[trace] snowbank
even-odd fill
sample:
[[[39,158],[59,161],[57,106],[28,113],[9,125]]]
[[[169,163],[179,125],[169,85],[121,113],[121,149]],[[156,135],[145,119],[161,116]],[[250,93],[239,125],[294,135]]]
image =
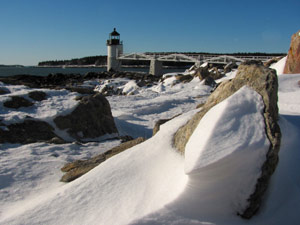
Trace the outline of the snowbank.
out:
[[[279,82],[279,91],[278,95],[279,101],[278,103],[280,111],[281,114],[298,115],[300,111],[300,97],[299,99],[300,93],[300,88],[299,84],[300,80],[300,74],[284,74],[278,76]]]
[[[277,73],[277,75],[283,74],[284,69],[287,58],[287,56],[284,57],[278,61],[278,62],[271,65],[270,68],[275,69]]]
[[[139,218],[159,209],[164,205],[173,200],[182,190],[187,181],[187,178],[183,171],[183,158],[174,151],[171,146],[172,136],[180,126],[182,126],[196,111],[194,111],[174,119],[173,123],[167,123],[161,127],[159,134],[137,146],[134,147],[106,161],[87,174],[79,178],[73,182],[42,196],[38,199],[30,204],[25,204],[24,207],[15,207],[13,211],[4,211],[1,219],[0,224],[43,224],[105,224],[116,225],[127,224],[131,221]]]
[[[185,159],[185,172],[193,177],[198,177],[200,186],[194,188],[200,189],[203,188],[203,194],[201,191],[201,196],[205,196],[214,186],[223,187],[218,192],[217,197],[209,200],[219,205],[223,205],[223,210],[227,210],[231,208],[232,212],[242,212],[247,206],[247,199],[254,190],[256,182],[261,173],[261,168],[269,147],[269,142],[265,132],[265,127],[263,114],[264,104],[260,95],[256,92],[245,85],[233,95],[211,109],[204,116],[190,138],[186,146]],[[205,183],[204,177],[211,177],[210,183],[206,186],[200,182]],[[220,212],[215,211],[215,216]]]

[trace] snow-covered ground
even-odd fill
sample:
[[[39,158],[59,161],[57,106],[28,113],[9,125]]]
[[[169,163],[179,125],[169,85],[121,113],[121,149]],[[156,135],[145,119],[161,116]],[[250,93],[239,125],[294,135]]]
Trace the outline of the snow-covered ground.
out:
[[[74,143],[59,145],[39,143],[25,145],[11,144],[0,145],[0,224],[98,224],[102,225],[141,224],[219,224],[225,225],[244,224],[261,224],[272,225],[289,224],[294,225],[299,224],[300,200],[300,152],[300,113],[299,86],[300,74],[292,75],[283,75],[279,74],[279,95],[280,125],[282,132],[282,141],[279,164],[273,176],[263,205],[259,213],[248,222],[234,214],[245,206],[243,200],[252,190],[251,182],[258,176],[257,169],[236,172],[235,165],[225,163],[232,159],[236,162],[254,164],[259,165],[260,153],[264,152],[268,141],[263,134],[258,132],[263,127],[261,115],[262,105],[260,97],[253,91],[246,87],[222,103],[213,108],[206,116],[214,119],[210,123],[199,125],[195,132],[203,136],[203,142],[193,135],[187,146],[186,160],[180,156],[172,146],[173,134],[199,110],[194,108],[209,95],[211,88],[204,85],[197,79],[185,84],[175,84],[175,79],[171,77],[153,87],[139,88],[134,82],[122,84],[127,93],[134,91],[135,95],[117,96],[108,97],[116,123],[121,135],[142,136],[150,139],[104,162],[85,175],[68,184],[59,182],[61,175],[60,168],[67,162],[81,158],[87,158],[105,151],[117,145],[120,141],[109,141],[102,143],[88,143],[81,145]],[[182,114],[162,125],[160,131],[151,138],[152,128],[157,120],[170,118]],[[285,61],[282,61],[273,66],[279,71]],[[224,114],[225,109],[232,109],[232,114]],[[75,106],[70,101],[68,110]],[[233,77],[236,73],[229,73],[228,77]],[[236,119],[244,123],[235,124]],[[213,132],[218,138],[210,136]]]

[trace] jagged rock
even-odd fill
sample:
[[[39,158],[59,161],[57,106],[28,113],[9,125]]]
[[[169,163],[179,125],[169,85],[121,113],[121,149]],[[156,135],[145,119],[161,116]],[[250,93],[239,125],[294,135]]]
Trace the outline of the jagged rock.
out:
[[[11,92],[6,88],[2,87],[1,87],[0,88],[0,95],[7,94]]]
[[[58,128],[63,130],[67,129],[69,135],[79,141],[84,141],[84,139],[92,139],[100,137],[107,134],[114,134],[118,132],[113,119],[109,103],[104,96],[99,93],[94,95],[86,96],[82,97],[79,104],[72,113],[65,116],[59,116],[54,119],[55,124]]]
[[[111,149],[103,154],[98,155],[90,159],[84,160],[77,160],[73,162],[69,163],[68,163],[62,168],[61,169],[62,172],[66,172],[66,173],[61,179],[62,182],[69,182],[74,180],[86,173],[98,165],[111,157],[132,147],[143,142],[145,139],[141,137],[138,138],[130,141],[128,141],[123,143],[118,146]]]
[[[28,95],[30,98],[36,101],[42,101],[46,99],[47,95],[45,92],[41,91],[32,91],[34,92],[30,92]]]
[[[12,124],[8,125],[6,130],[0,128],[0,143],[23,143],[21,144],[31,143],[50,140],[56,137],[58,138],[56,134],[54,132],[54,128],[47,123],[43,121],[34,120],[28,119],[21,123]]]
[[[206,77],[210,75],[210,72],[208,71],[208,67],[199,67],[196,69],[196,73],[193,75],[200,78],[198,79],[202,80],[201,81],[206,78]]]
[[[270,178],[276,167],[278,160],[278,153],[280,146],[280,141],[281,135],[280,128],[277,123],[278,119],[278,109],[277,102],[278,82],[275,70],[264,67],[262,64],[255,61],[252,61],[241,64],[239,67],[236,77],[230,81],[226,81],[220,84],[216,90],[210,96],[200,112],[195,115],[189,122],[177,131],[174,137],[174,145],[183,155],[185,150],[185,146],[193,132],[204,115],[213,107],[234,93],[245,85],[249,86],[261,95],[265,106],[264,114],[267,136],[270,142],[270,146],[267,154],[265,163],[263,164],[261,176],[257,181],[254,193],[248,198],[248,206],[246,210],[239,214],[244,218],[251,218],[258,210],[261,204],[262,198],[267,188]]]
[[[285,66],[284,71],[283,73],[288,74],[300,73],[300,29],[299,31],[292,35],[291,40],[290,48],[289,49],[287,58]]]
[[[219,71],[217,67],[212,68],[212,71],[210,72],[210,76],[215,80],[216,80],[221,78],[225,75]]]
[[[12,108],[17,109],[21,107],[29,107],[33,105],[34,103],[31,102],[23,97],[19,96],[11,96],[11,100],[9,100],[3,103],[3,107],[4,106],[8,108]]]
[[[193,76],[189,75],[184,75],[180,74],[179,76],[179,74],[175,76],[177,81],[184,83],[186,83],[190,82],[193,78]]]

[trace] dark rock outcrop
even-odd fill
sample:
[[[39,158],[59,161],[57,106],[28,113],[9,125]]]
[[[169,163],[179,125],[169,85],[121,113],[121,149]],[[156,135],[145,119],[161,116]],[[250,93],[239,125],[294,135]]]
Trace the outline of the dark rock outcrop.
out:
[[[0,95],[7,94],[11,92],[6,88],[2,87],[1,87],[0,88]]]
[[[21,107],[29,107],[35,104],[31,102],[23,97],[19,96],[11,96],[11,100],[9,100],[3,103],[3,107],[4,106],[8,108],[12,108],[17,109]]]
[[[67,87],[66,89],[72,92],[76,92],[80,94],[90,94],[88,95],[92,94],[95,94],[95,92],[93,88],[81,87]]]
[[[115,147],[104,153],[96,156],[90,159],[84,160],[77,160],[73,162],[69,163],[68,163],[62,168],[61,169],[62,172],[66,172],[61,179],[62,182],[69,182],[74,180],[86,173],[101,163],[115,155],[120,153],[138,144],[142,143],[145,139],[141,137],[138,138],[130,141],[128,141],[123,143],[116,147]]]
[[[278,89],[278,82],[275,70],[264,67],[262,64],[255,61],[250,61],[240,65],[236,77],[230,81],[223,82],[218,87],[210,96],[200,112],[195,115],[189,122],[177,131],[174,137],[174,145],[183,155],[185,150],[185,146],[193,132],[204,115],[213,107],[234,93],[245,85],[249,86],[261,95],[264,103],[265,104],[264,115],[267,136],[270,142],[270,146],[264,163],[262,167],[262,172],[260,177],[257,181],[254,193],[248,198],[248,206],[245,211],[238,213],[244,218],[251,218],[259,209],[264,194],[267,188],[270,178],[276,167],[278,160],[278,153],[280,146],[280,142],[281,134],[279,126],[277,123],[278,119],[277,95]]]
[[[291,40],[290,48],[289,49],[287,58],[285,66],[284,71],[285,74],[289,74],[300,73],[300,29],[299,31],[292,35]]]
[[[79,104],[72,113],[65,116],[59,116],[54,119],[56,126],[60,129],[64,130],[66,129],[70,136],[74,138],[79,141],[84,141],[84,139],[92,139],[100,137],[104,135],[109,134],[118,133],[118,132],[113,119],[109,103],[105,97],[99,93],[94,95],[86,96],[82,97]]]
[[[43,121],[34,120],[28,119],[27,118],[24,122],[9,125],[4,129],[0,128],[0,143],[20,143],[24,144],[38,142],[47,141],[52,139],[56,137],[59,138],[54,132],[54,128],[47,123]]]
[[[28,96],[32,99],[36,101],[42,101],[46,99],[47,95],[45,92],[41,91],[33,91],[29,93]]]

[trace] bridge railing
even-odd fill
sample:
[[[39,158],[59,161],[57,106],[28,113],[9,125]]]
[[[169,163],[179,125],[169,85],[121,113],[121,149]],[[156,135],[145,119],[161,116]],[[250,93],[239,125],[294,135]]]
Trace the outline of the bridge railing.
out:
[[[192,62],[195,61],[202,62],[215,58],[221,57],[226,55],[214,54],[195,54],[173,53],[167,54],[169,53],[125,53],[121,55],[118,57],[122,60],[145,60],[158,59],[162,61],[182,61],[180,59],[176,60],[176,56],[172,59],[168,59],[165,57],[170,56],[174,56],[179,55],[177,56],[183,55],[191,58],[193,58],[189,60]],[[266,56],[246,55],[227,55],[236,58],[244,60],[242,61],[251,60],[256,60],[263,61],[263,62],[273,58],[275,56]],[[187,59],[183,61],[187,61],[189,59]]]

